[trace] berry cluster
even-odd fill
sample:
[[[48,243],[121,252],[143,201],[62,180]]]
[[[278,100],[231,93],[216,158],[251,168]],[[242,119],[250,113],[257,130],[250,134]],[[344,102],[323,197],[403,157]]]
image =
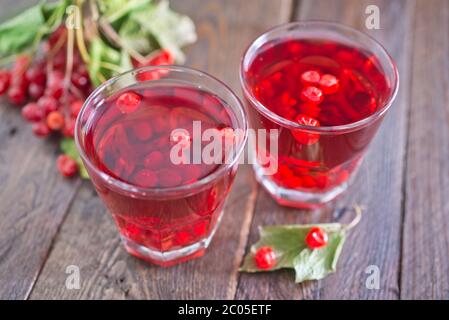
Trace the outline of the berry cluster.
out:
[[[10,70],[4,69],[0,71],[0,96],[5,95],[11,104],[22,108],[21,113],[24,119],[31,123],[33,133],[38,137],[46,137],[56,134],[73,139],[76,118],[80,111],[86,98],[91,92],[93,88],[86,65],[83,60],[80,53],[75,46],[72,51],[67,46],[67,29],[61,26],[49,36],[43,44],[43,56],[33,60],[30,55],[19,55]],[[155,52],[148,58],[146,63],[138,63],[133,61],[136,67],[152,65],[166,65],[174,63],[174,58],[167,50],[160,50]],[[75,160],[66,155],[57,159],[57,166],[62,176],[69,177],[75,175],[78,170]],[[117,102],[123,106],[122,112],[131,112],[133,107],[137,107],[140,101],[138,96],[128,95],[122,97],[123,101]],[[151,79],[161,75],[152,74]]]
[[[67,58],[67,30],[61,26],[52,34],[44,44],[43,56],[34,60],[28,55],[21,55],[17,57],[15,62],[10,70],[0,70],[0,95],[6,94],[9,102],[19,107],[23,106],[21,113],[24,118],[32,124],[32,132],[39,137],[46,137],[52,134],[60,134],[67,137],[73,137],[75,121],[85,99],[91,91],[92,87],[86,66],[83,62],[78,51],[74,50],[69,64]],[[57,166],[63,176],[73,176],[77,171],[76,162],[72,159],[67,160],[67,155],[64,159],[58,158]],[[69,166],[61,164],[69,162]]]

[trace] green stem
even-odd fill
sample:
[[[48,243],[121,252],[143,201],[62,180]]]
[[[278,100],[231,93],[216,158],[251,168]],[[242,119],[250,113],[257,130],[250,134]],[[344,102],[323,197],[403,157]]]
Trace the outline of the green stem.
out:
[[[100,66],[106,69],[108,69],[112,71],[114,71],[118,73],[123,73],[125,70],[122,68],[121,68],[118,66],[111,63],[105,62],[100,62]]]

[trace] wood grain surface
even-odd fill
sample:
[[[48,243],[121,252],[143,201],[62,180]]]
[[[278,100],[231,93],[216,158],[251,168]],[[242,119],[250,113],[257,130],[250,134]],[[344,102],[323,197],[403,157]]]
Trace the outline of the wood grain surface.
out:
[[[300,0],[273,1],[269,0],[172,0],[171,4],[178,11],[190,15],[195,22],[199,38],[197,42],[187,49],[187,65],[206,71],[223,80],[239,95],[238,66],[244,50],[258,34],[277,24],[297,20],[321,19],[340,22],[368,33],[384,45],[397,63],[401,80],[399,93],[370,148],[354,183],[343,197],[320,210],[304,211],[279,207],[255,181],[250,166],[241,166],[226,207],[223,221],[205,256],[200,259],[170,268],[159,268],[133,258],[124,251],[110,216],[88,181],[68,180],[59,177],[54,165],[58,142],[40,140],[33,137],[29,125],[22,120],[19,109],[0,103],[0,298],[7,299],[449,299],[449,206],[445,201],[449,192],[449,83],[448,63],[449,51],[449,2],[445,0]],[[285,271],[262,274],[239,273],[238,268],[249,246],[258,239],[257,228],[261,225],[339,221],[347,221],[351,216],[338,214],[340,209],[356,203],[366,207],[361,223],[349,235],[338,265],[338,272],[323,280],[295,285],[293,272]],[[381,14],[379,31],[365,29],[366,6],[378,5]],[[81,287],[78,291],[66,289],[67,267],[72,265],[80,267]],[[365,284],[369,265],[379,268],[380,289],[368,289]],[[32,2],[7,0],[6,10],[0,13],[1,20]]]
[[[442,1],[433,1],[431,6],[422,1],[417,2],[416,15],[413,33],[414,37],[413,46],[410,50],[413,56],[412,73],[410,79],[410,116],[406,165],[405,207],[403,235],[403,248],[401,268],[401,299],[449,299],[449,205],[447,201],[449,193],[449,93],[449,1]]]

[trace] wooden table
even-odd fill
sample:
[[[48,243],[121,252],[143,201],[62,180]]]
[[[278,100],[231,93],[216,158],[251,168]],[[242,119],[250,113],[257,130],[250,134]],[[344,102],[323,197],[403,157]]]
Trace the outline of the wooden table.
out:
[[[383,43],[397,62],[401,78],[400,90],[396,100],[371,146],[355,182],[342,199],[323,210],[308,212],[280,207],[256,184],[250,166],[241,166],[227,206],[222,224],[204,258],[166,269],[151,266],[128,255],[122,247],[111,218],[89,182],[76,179],[70,181],[60,177],[55,168],[56,142],[42,141],[33,137],[29,126],[21,119],[18,109],[5,106],[0,107],[0,298],[17,299],[315,299],[449,299],[449,204],[445,202],[449,197],[449,0],[388,0],[302,1],[244,0],[179,0],[172,2],[173,7],[195,19],[199,41],[187,50],[188,65],[204,70],[222,79],[240,94],[238,78],[238,65],[244,49],[258,34],[275,25],[293,20],[320,19],[342,22],[367,32]],[[341,219],[333,216],[334,208],[353,204],[358,203],[368,207],[361,222],[349,236],[338,265],[338,272],[323,280],[294,285],[292,271],[283,271],[267,274],[241,274],[237,270],[248,247],[258,239],[257,229],[260,225],[322,222]],[[381,30],[365,30],[365,7],[375,3],[380,9]],[[81,285],[80,290],[68,290],[65,285],[69,264],[80,267]],[[379,290],[366,288],[367,269],[371,264],[379,267],[380,285]]]

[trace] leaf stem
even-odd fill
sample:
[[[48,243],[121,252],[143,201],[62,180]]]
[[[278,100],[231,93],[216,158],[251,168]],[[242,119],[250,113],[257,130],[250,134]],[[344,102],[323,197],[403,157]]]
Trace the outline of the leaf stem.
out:
[[[103,18],[99,18],[99,25],[100,29],[104,32],[108,39],[124,50],[134,59],[140,64],[145,64],[147,60],[146,58],[137,51],[131,47],[126,44],[117,33],[114,28],[110,25],[108,21]]]
[[[101,67],[120,73],[123,73],[125,70],[116,65],[107,62],[101,61],[100,64]]]
[[[356,205],[353,206],[353,211],[354,209],[355,216],[352,221],[345,225],[344,224],[344,229],[347,231],[355,227],[361,221],[362,213],[365,208],[356,204]]]

